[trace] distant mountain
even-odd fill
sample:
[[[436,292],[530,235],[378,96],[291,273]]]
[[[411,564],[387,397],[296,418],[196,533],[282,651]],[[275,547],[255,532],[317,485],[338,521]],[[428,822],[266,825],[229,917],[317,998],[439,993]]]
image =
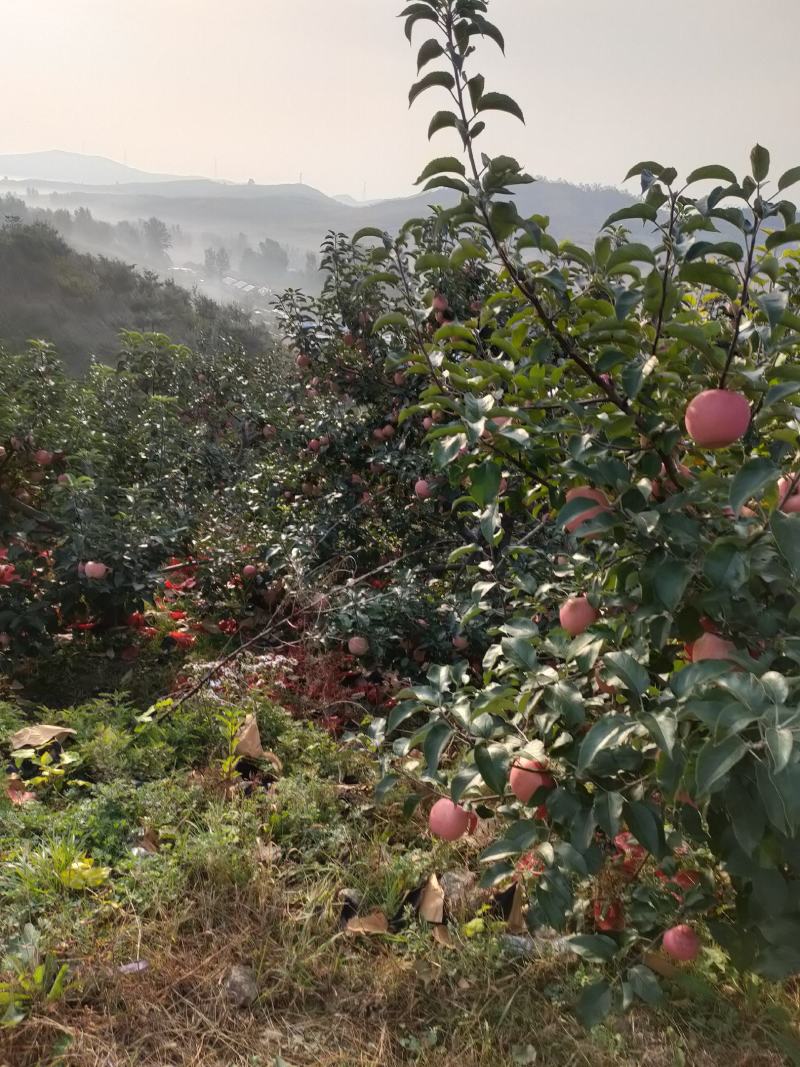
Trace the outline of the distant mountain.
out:
[[[71,209],[87,207],[97,219],[118,222],[155,216],[170,226],[180,226],[184,234],[204,247],[213,236],[227,243],[244,234],[253,244],[268,237],[301,253],[316,252],[327,230],[351,233],[364,226],[377,226],[394,233],[410,217],[427,214],[430,204],[451,205],[458,195],[443,189],[406,197],[362,203],[347,195],[331,197],[310,186],[298,183],[271,185],[215,181],[210,179],[148,174],[106,159],[61,152],[44,152],[26,156],[0,156],[0,189],[25,198],[26,184],[34,182],[39,194],[36,203],[42,207]],[[536,183],[519,188],[517,202],[521,215],[539,214],[551,217],[551,232],[559,239],[569,238],[580,244],[592,243],[605,218],[614,211],[633,202],[632,196],[618,189],[539,179]],[[17,180],[2,182],[2,176],[16,173]]]
[[[167,180],[170,176],[151,174],[104,157],[55,150],[24,154],[0,155],[0,175],[16,179],[42,180],[73,183],[84,185],[110,185],[126,182],[146,183]]]

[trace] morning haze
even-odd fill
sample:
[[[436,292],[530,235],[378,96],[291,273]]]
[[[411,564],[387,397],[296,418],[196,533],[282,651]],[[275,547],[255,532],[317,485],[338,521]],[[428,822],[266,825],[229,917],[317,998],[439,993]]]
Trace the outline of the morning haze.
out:
[[[59,149],[105,155],[159,173],[196,174],[267,183],[304,181],[331,194],[377,197],[405,195],[428,156],[424,138],[429,109],[420,105],[408,112],[403,90],[413,80],[413,58],[392,15],[402,6],[395,0],[230,0],[71,0],[4,0],[3,26],[7,47],[0,76],[2,98],[17,104],[5,111],[0,154]],[[576,182],[619,183],[627,163],[654,156],[685,170],[710,160],[739,168],[755,139],[772,147],[776,170],[800,159],[800,128],[787,116],[799,97],[800,81],[795,52],[800,26],[800,6],[787,0],[732,0],[723,6],[708,0],[673,0],[668,5],[625,0],[495,0],[493,16],[506,32],[508,61],[486,48],[481,63],[490,84],[520,100],[528,126],[496,115],[485,149],[514,151],[533,173]]]

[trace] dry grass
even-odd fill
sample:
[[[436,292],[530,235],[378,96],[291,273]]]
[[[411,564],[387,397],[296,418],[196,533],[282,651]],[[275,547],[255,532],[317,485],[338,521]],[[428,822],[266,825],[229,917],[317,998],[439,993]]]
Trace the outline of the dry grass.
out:
[[[800,1060],[775,1046],[780,1027],[765,998],[756,1007],[711,996],[705,1003],[679,994],[661,1014],[638,1010],[588,1034],[573,1021],[565,1006],[575,982],[576,966],[553,960],[521,963],[487,952],[486,946],[463,941],[452,951],[433,945],[426,931],[413,929],[403,937],[367,940],[338,930],[337,886],[331,879],[305,879],[273,868],[244,890],[201,884],[177,912],[142,925],[133,914],[122,915],[80,965],[81,984],[59,1005],[0,1035],[0,1064],[17,1067],[271,1067],[282,1060],[291,1067],[394,1067],[403,1063],[429,1067],[514,1067],[526,1045],[536,1051],[535,1067],[590,1064],[599,1067],[771,1067]],[[232,964],[244,962],[256,969],[261,996],[251,1011],[232,1008],[220,987]],[[147,972],[120,976],[115,965],[137,954],[150,961]],[[796,991],[790,1007],[800,1008]]]

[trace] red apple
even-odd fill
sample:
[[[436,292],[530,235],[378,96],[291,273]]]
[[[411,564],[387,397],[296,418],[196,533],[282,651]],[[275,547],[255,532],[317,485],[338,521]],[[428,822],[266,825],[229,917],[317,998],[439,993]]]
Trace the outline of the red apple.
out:
[[[353,655],[359,657],[365,656],[369,650],[369,642],[364,636],[352,636],[348,642],[348,651]]]
[[[577,498],[583,498],[597,503],[599,506],[589,507],[577,515],[566,524],[567,531],[571,533],[584,523],[589,521],[602,513],[610,510],[610,503],[606,495],[600,490],[587,486],[578,486],[568,491],[566,495],[567,503]]]
[[[401,371],[394,372],[393,378],[394,384],[399,387],[405,385],[406,377],[405,373]]]
[[[685,412],[685,423],[688,434],[700,447],[719,448],[729,446],[744,436],[750,423],[751,413],[750,404],[743,394],[723,389],[705,390],[691,400]]]
[[[457,635],[452,640],[452,646],[459,651],[465,651],[469,646],[469,641],[467,637],[463,635]]]
[[[262,430],[262,434],[264,438],[268,439],[274,437],[277,432],[276,428],[272,425],[265,425]]]
[[[246,579],[251,579],[256,576],[257,572],[256,566],[252,564],[248,564],[244,566],[242,572],[242,576]]]
[[[308,443],[308,450],[315,453],[320,450],[320,440],[316,438],[312,438]]]
[[[431,416],[426,416],[422,421],[423,428],[427,431],[430,431],[433,425],[433,420]]]
[[[299,354],[295,359],[295,363],[298,369],[304,369],[308,368],[311,364],[311,360],[307,355],[303,354]]]
[[[439,798],[432,807],[429,817],[429,828],[432,834],[446,841],[454,841],[465,835],[470,829],[470,813],[447,798]]]
[[[667,930],[664,934],[662,943],[664,951],[676,959],[682,961],[691,961],[697,958],[700,950],[700,939],[693,929],[687,924],[681,924]]]
[[[45,449],[39,449],[34,454],[35,461],[39,466],[46,467],[51,465],[53,461],[53,453]]]
[[[431,495],[431,487],[427,480],[421,479],[415,483],[414,490],[417,497],[422,500],[429,498]]]
[[[440,293],[436,293],[433,298],[432,305],[434,311],[441,312],[446,311],[449,305],[447,297]]]
[[[551,774],[546,773],[546,765],[535,759],[521,759],[513,765],[509,777],[509,785],[516,798],[523,804],[527,804],[537,791],[542,788],[550,789],[555,787],[555,780]]]
[[[394,437],[396,431],[393,425],[387,425],[383,427],[382,434],[384,440],[389,440]]]
[[[795,513],[800,512],[800,478],[796,475],[789,475],[781,478],[778,483],[779,508],[786,513]]]
[[[724,660],[729,659],[732,653],[736,654],[736,646],[731,642],[711,632],[706,632],[694,642],[691,649],[692,662],[696,663],[707,660]]]
[[[582,633],[599,618],[599,614],[591,605],[586,596],[570,597],[562,606],[559,613],[560,624],[571,636],[575,637]]]
[[[104,579],[110,570],[103,562],[90,561],[86,561],[84,569],[85,576],[90,579],[99,580]]]

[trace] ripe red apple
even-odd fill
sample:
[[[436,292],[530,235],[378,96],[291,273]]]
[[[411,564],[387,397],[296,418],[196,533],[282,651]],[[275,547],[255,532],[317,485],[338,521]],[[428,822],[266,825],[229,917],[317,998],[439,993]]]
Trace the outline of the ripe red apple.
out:
[[[728,446],[743,437],[749,426],[751,415],[750,403],[743,394],[723,389],[714,389],[704,391],[692,399],[686,409],[685,418],[686,429],[690,437],[700,446],[710,448],[720,448]]]
[[[394,384],[399,387],[405,385],[406,377],[405,373],[401,371],[394,372],[393,378]]]
[[[378,442],[382,442],[384,438],[383,431],[383,427],[377,427],[372,430],[372,438]]]
[[[45,449],[39,449],[34,454],[35,461],[39,466],[46,467],[51,465],[53,461],[53,453]]]
[[[246,579],[251,579],[256,576],[257,572],[257,567],[252,564],[248,564],[244,566],[242,572],[242,576]]]
[[[447,798],[440,798],[433,806],[429,815],[429,828],[432,834],[446,841],[454,841],[465,835],[470,829],[471,824],[470,813]]]
[[[63,473],[58,475],[57,480],[58,485],[70,485],[70,477],[67,473]]]
[[[86,561],[84,568],[85,576],[90,579],[99,580],[105,578],[109,571],[109,568],[101,562],[91,561]]]
[[[800,512],[800,478],[795,475],[789,475],[781,478],[778,482],[779,508],[786,513],[795,513]]]
[[[695,663],[707,660],[724,660],[729,659],[732,653],[736,654],[736,645],[712,632],[706,632],[694,642],[691,649],[691,660]]]
[[[546,765],[537,760],[525,758],[520,760],[513,765],[509,777],[509,785],[516,798],[523,804],[527,804],[537,791],[542,788],[552,789],[556,786],[555,780],[551,774],[546,772]]]
[[[320,440],[316,438],[312,438],[308,443],[308,450],[315,453],[320,450]]]
[[[277,432],[276,428],[272,425],[265,425],[262,430],[262,434],[264,438],[268,439],[274,437]]]
[[[662,943],[664,951],[676,959],[683,961],[691,961],[697,958],[700,950],[700,939],[693,929],[687,924],[681,924],[667,930],[664,934]]]
[[[584,523],[589,521],[600,514],[611,510],[608,498],[602,491],[588,486],[578,486],[568,491],[566,495],[567,503],[577,498],[583,498],[596,502],[599,506],[589,507],[577,515],[566,524],[567,531],[571,533]]]
[[[436,293],[433,298],[432,305],[434,311],[441,312],[446,311],[449,305],[447,297],[440,293]]]
[[[414,490],[417,497],[422,500],[429,498],[431,495],[431,487],[427,480],[421,479],[415,483]]]
[[[369,642],[365,637],[359,636],[352,636],[348,642],[348,651],[353,655],[359,657],[365,656],[369,650]]]
[[[618,897],[607,901],[595,900],[593,906],[595,929],[602,932],[622,932],[625,928],[625,920],[623,903]]]
[[[577,597],[570,597],[561,607],[559,614],[560,624],[571,636],[575,637],[582,633],[599,618],[599,614],[591,605],[585,595]]]
[[[308,368],[311,364],[311,359],[307,355],[300,353],[296,358],[295,363],[298,369],[304,369]]]
[[[678,491],[679,487],[668,475],[665,466],[662,464],[660,475],[658,478],[652,480],[651,485],[652,494],[655,499],[660,500],[667,496],[671,495]],[[679,475],[685,480],[692,478],[692,473],[690,469],[683,464],[676,464]]]
[[[383,427],[382,433],[384,440],[389,440],[394,437],[396,431],[393,425],[387,425]]]
[[[469,646],[469,641],[467,637],[463,635],[456,635],[452,640],[452,644],[455,649],[459,651],[465,651]]]
[[[422,421],[423,428],[427,431],[430,431],[433,425],[433,420],[431,416],[426,416]]]

